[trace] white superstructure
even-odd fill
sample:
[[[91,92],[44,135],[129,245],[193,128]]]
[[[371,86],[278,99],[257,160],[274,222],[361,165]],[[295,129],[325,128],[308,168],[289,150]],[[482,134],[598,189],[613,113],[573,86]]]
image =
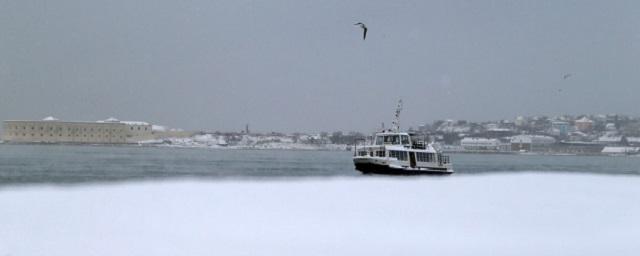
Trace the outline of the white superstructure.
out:
[[[372,145],[357,147],[353,159],[356,169],[364,173],[401,174],[444,174],[453,173],[452,166],[450,162],[449,157],[444,155],[431,144],[428,144],[421,141],[414,141],[410,134],[405,132],[394,132],[388,131],[386,132],[377,133]]]
[[[449,157],[444,155],[431,144],[412,138],[411,134],[399,131],[399,118],[402,107],[402,100],[400,100],[396,109],[393,124],[393,130],[384,131],[376,134],[371,144],[355,148],[354,153],[353,161],[357,170],[363,173],[398,174],[402,175],[413,174],[449,174],[453,172]]]

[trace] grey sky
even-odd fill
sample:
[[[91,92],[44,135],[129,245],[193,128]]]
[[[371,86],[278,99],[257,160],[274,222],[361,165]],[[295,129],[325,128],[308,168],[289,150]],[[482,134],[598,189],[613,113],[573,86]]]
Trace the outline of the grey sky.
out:
[[[50,114],[68,120],[96,120],[114,116],[122,120],[143,120],[188,129],[241,130],[247,122],[257,131],[371,130],[383,122],[390,123],[396,102],[401,97],[406,104],[401,121],[404,127],[443,118],[478,120],[512,118],[516,115],[602,113],[639,114],[640,73],[640,1],[252,1],[160,1],[156,0],[58,1],[0,0],[0,119],[39,119]],[[363,42],[357,22],[364,22],[369,28],[367,40]],[[566,72],[574,75],[568,79],[561,79]]]

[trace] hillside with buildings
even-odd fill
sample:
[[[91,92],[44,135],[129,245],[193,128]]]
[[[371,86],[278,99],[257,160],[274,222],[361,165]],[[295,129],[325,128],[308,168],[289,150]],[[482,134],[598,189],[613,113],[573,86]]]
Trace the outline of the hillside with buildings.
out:
[[[542,116],[518,117],[512,120],[473,122],[462,120],[439,120],[408,130],[418,137],[437,143],[444,151],[470,153],[531,153],[554,154],[638,154],[640,150],[640,118],[611,114],[609,115],[587,115],[573,116],[567,115],[551,117]],[[131,144],[147,146],[213,148],[260,149],[331,150],[345,150],[358,141],[370,139],[371,135],[353,131],[349,132],[292,133],[288,134],[275,132],[265,133],[250,133],[248,126],[240,132],[185,131],[138,121],[123,121],[113,118],[92,122],[62,121],[52,117],[48,117],[42,120],[4,120],[2,140],[8,143],[57,143],[80,144]]]
[[[263,149],[325,150],[345,150],[358,139],[365,136],[355,132],[348,133],[335,132],[330,135],[325,132],[315,134],[299,133],[286,134],[274,132],[268,133],[250,133],[247,125],[242,132],[224,132],[186,131],[140,121],[121,121],[115,118],[96,121],[65,121],[52,117],[47,117],[41,120],[4,120],[2,139],[5,143],[71,144],[114,145],[124,145],[129,144],[145,146],[207,148]]]
[[[573,116],[567,115],[551,117],[544,116],[518,117],[513,120],[505,120],[481,122],[471,122],[463,120],[441,120],[428,124],[422,125],[411,131],[429,137],[433,140],[442,144],[446,150],[460,152],[479,152],[483,153],[498,152],[530,152],[560,154],[595,154],[606,153],[617,154],[621,153],[628,154],[638,153],[640,146],[640,119],[622,115],[609,114],[611,115],[587,115]]]

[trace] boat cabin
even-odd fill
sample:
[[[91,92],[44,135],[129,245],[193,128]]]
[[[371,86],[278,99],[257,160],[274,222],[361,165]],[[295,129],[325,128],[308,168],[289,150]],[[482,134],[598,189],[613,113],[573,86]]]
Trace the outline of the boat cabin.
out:
[[[409,134],[407,133],[392,133],[382,132],[384,133],[379,133],[375,135],[374,145],[396,145],[411,146],[411,139]]]
[[[403,132],[389,132],[385,131],[385,132],[378,133],[376,134],[372,143],[373,146],[402,146],[406,148],[419,149],[426,149],[426,141],[418,140],[412,137],[413,135],[409,133]]]
[[[405,132],[399,132],[399,117],[402,106],[402,101],[399,101],[398,108],[396,109],[395,118],[393,122],[393,129],[376,133],[370,144],[359,148],[354,144],[355,147],[353,160],[357,170],[366,173],[397,174],[448,174],[453,172],[448,156],[442,155],[438,149],[431,144],[427,144],[424,140],[412,139],[412,134]]]
[[[397,174],[444,173],[452,173],[449,157],[442,154],[433,146],[417,138],[412,138],[411,133],[401,132],[384,131],[376,134],[370,144],[356,149],[354,153],[354,162],[358,170],[365,172],[375,172]]]

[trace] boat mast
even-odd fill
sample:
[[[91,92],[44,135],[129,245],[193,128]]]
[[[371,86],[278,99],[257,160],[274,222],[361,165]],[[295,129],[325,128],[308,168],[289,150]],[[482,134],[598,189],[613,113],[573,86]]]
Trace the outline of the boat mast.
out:
[[[399,119],[402,108],[402,100],[401,98],[398,102],[397,108],[395,112],[395,117],[392,124],[393,128],[395,132],[399,132],[400,130],[400,126]]]

